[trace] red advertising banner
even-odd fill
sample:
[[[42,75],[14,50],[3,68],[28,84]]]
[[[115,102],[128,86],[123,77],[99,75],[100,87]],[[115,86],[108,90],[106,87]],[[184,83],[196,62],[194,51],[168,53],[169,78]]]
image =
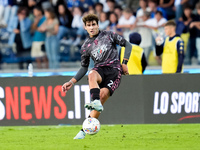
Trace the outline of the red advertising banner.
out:
[[[104,106],[104,110],[99,119],[102,124],[123,124],[146,123],[200,123],[200,94],[199,85],[200,81],[199,74],[175,74],[173,75],[146,75],[124,76],[122,77],[122,81],[119,88],[115,92],[107,101]],[[88,84],[87,77],[85,77],[75,85],[66,93],[61,92],[61,87],[63,83],[71,79],[71,77],[55,76],[50,77],[34,77],[0,78],[0,126],[25,125],[67,125],[82,124],[83,120],[89,115],[90,111],[84,108],[84,104],[90,102],[90,92]]]

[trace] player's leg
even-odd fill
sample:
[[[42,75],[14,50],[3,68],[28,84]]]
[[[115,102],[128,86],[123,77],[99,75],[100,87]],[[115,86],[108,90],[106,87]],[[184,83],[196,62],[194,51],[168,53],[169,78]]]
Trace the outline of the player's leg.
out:
[[[110,95],[110,92],[108,88],[102,88],[100,91],[100,98],[102,105],[106,102]],[[79,133],[73,138],[76,139],[84,139],[86,134],[85,133],[82,128],[80,132],[79,130]],[[93,110],[90,112],[90,116],[88,117],[91,117],[98,118],[100,114],[100,112],[95,110]]]
[[[100,91],[100,100],[102,105],[104,105],[104,104],[110,96],[110,92],[108,88],[102,88]],[[98,120],[98,118],[100,114],[101,113],[95,110],[94,110],[90,112],[90,117],[97,118]]]
[[[92,69],[88,75],[89,86],[91,95],[92,101],[91,103],[85,104],[85,107],[91,110],[92,109],[94,109],[94,105],[98,110],[103,110],[103,107],[100,101],[100,92],[99,83],[103,82],[102,81],[102,78],[97,71],[93,70]],[[73,138],[76,139],[84,139],[86,134],[85,133],[83,130],[83,129],[80,130],[78,134]],[[97,113],[92,114],[91,118],[93,116],[99,116],[98,112],[99,114],[100,112],[94,110],[92,110]]]
[[[90,103],[86,103],[84,107],[90,110],[96,110],[100,112],[103,111],[103,107],[101,102],[100,99],[100,90],[99,85],[102,81],[102,77],[97,71],[93,70],[89,73],[88,77],[90,92],[92,100],[92,102]]]

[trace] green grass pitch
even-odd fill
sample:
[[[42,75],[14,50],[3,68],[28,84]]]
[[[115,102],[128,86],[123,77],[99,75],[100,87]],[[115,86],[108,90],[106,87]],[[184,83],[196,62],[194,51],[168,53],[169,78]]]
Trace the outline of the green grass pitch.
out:
[[[6,127],[0,127],[0,150],[200,150],[200,124],[154,124],[142,125],[138,125],[101,125],[100,131],[95,135],[87,135],[85,139],[79,140],[73,140],[73,137],[77,134],[81,127],[82,126],[28,126]]]

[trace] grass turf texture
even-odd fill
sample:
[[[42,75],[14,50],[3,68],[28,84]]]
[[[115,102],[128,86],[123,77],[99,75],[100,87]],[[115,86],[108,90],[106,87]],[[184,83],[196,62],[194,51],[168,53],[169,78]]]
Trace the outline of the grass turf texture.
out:
[[[0,127],[0,150],[31,150],[35,149],[38,150],[42,149],[47,150],[83,150],[87,149],[94,150],[92,149],[103,150],[140,150],[152,150],[195,150],[200,149],[200,124],[173,124],[167,125],[153,124],[151,125],[102,125],[99,133],[95,135],[87,135],[85,139],[79,140],[73,140],[73,137],[77,134],[81,127],[82,126],[29,126],[7,127]]]

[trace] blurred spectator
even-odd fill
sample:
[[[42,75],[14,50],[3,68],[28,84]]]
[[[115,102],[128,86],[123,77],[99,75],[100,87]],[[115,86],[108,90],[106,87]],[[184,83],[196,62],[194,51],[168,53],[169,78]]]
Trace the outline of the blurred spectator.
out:
[[[71,12],[73,8],[74,7],[78,7],[80,2],[78,1],[80,0],[67,0],[67,7]]]
[[[151,11],[149,7],[148,8],[148,3],[147,2],[149,1],[145,0],[139,0],[139,7],[140,7],[136,12],[136,21],[137,23],[135,24],[143,24],[144,20],[143,22],[143,16],[145,16],[145,12],[150,12]]]
[[[83,12],[81,8],[79,7],[74,7],[73,10],[72,15],[73,13],[72,27],[73,28],[77,28],[82,27],[83,24],[80,22],[82,22],[82,18]]]
[[[132,10],[128,8],[127,8],[123,10],[123,14],[121,18],[119,20],[117,27],[120,28],[128,29],[128,31],[131,27],[131,25],[135,23],[136,19],[134,15],[133,14]]]
[[[139,0],[139,4],[140,8],[136,11],[136,18],[139,19],[143,16],[145,11],[151,11],[149,7],[148,6],[147,0]]]
[[[117,28],[121,28],[123,32],[124,37],[127,41],[128,39],[129,33],[131,29],[131,26],[133,29],[132,25],[133,26],[136,20],[135,16],[133,14],[132,10],[129,8],[127,8],[123,10],[123,14],[121,18],[120,17],[119,21],[117,25]]]
[[[137,6],[136,5],[136,1],[132,0],[125,0],[126,6],[127,7],[133,10],[135,10]]]
[[[140,46],[144,49],[144,51],[147,61],[149,60],[149,56],[151,51],[154,50],[154,41],[152,33],[152,30],[149,28],[145,27],[145,25],[149,23],[147,22],[151,19],[150,16],[151,13],[147,11],[146,11],[143,16],[142,19],[142,21],[138,21],[136,24],[136,28],[137,27],[135,30],[141,35],[142,39]]]
[[[73,10],[72,15],[73,13],[72,28],[70,31],[70,39],[68,40],[63,40],[60,42],[67,45],[71,45],[76,46],[80,44],[81,40],[81,38],[85,36],[86,34],[86,32],[83,27],[84,27],[83,25],[82,18],[83,12],[81,8],[79,7],[74,7]]]
[[[118,20],[120,20],[122,16],[123,10],[121,7],[122,6],[116,5],[114,9],[114,13],[116,13],[118,17]]]
[[[14,6],[14,4],[13,0],[1,0],[0,3],[0,26],[5,27],[8,25],[10,19],[17,14],[17,8],[18,7]]]
[[[92,8],[86,12],[85,11],[83,15],[90,14],[95,14],[95,10],[96,9]]]
[[[150,19],[146,21],[144,27],[146,27],[152,30],[152,34],[154,39],[153,38],[153,42],[155,40],[157,36],[162,36],[160,37],[164,38],[164,26],[167,21],[162,15],[162,12],[160,11],[156,11],[155,16],[155,17]],[[161,57],[159,56],[155,56],[156,61],[157,59],[158,64],[161,64]]]
[[[9,42],[7,43],[12,46],[15,42],[16,44],[16,46],[17,56],[22,58],[26,56],[29,55],[31,48],[32,43],[32,39],[30,31],[32,22],[31,21],[28,17],[29,13],[27,8],[25,7],[19,7],[18,11],[17,12],[17,16],[13,17],[9,23],[7,28],[8,32],[10,32]],[[23,69],[24,68],[23,65],[24,60],[22,59],[21,59],[19,63],[19,69]],[[27,60],[27,63],[30,63],[30,60]]]
[[[193,11],[194,10],[196,6],[196,4],[200,1],[198,0],[189,0],[187,3],[191,6],[192,6]]]
[[[107,14],[105,12],[101,12],[100,15],[99,28],[101,30],[106,30],[106,28],[107,28],[109,24],[109,20],[107,18]]]
[[[175,13],[173,9],[174,4],[174,0],[160,0],[159,2],[159,6],[165,10],[167,17],[168,20],[175,18]]]
[[[136,32],[129,34],[129,41],[132,45],[132,49],[129,60],[127,65],[128,66],[129,74],[129,75],[138,74],[142,74],[144,71],[147,65],[147,62],[145,57],[144,50],[139,46],[141,42],[141,38],[140,34],[139,34]],[[120,57],[120,61],[122,64],[122,61],[124,57],[125,48],[123,47],[121,48]]]
[[[163,17],[167,19],[167,15],[164,9],[158,6],[157,1],[155,0],[149,0],[148,3],[148,7],[150,8],[151,14],[151,18],[153,18],[154,17],[157,10],[162,12],[163,16]]]
[[[156,38],[156,44],[157,42],[156,51],[156,55],[160,56],[163,52],[162,61],[162,73],[181,73],[182,71],[183,62],[184,58],[184,43],[181,38],[177,35],[176,34],[175,29],[176,31],[176,23],[173,21],[168,21],[165,25],[165,33],[167,37],[164,41],[164,43],[162,43],[162,39],[159,37]]]
[[[50,8],[52,8],[53,7],[50,1],[49,0],[44,2],[41,4],[43,10]]]
[[[118,20],[117,16],[114,12],[110,14],[109,19],[110,24],[109,25],[107,28],[107,30],[112,31],[120,35],[123,35],[122,29],[118,28],[117,29]]]
[[[28,2],[29,11],[32,15],[33,14],[33,10],[35,6],[37,6],[41,7],[42,3],[48,0],[27,0]]]
[[[83,12],[81,8],[80,7],[76,7],[75,9],[74,7],[73,14],[73,18],[74,16],[72,23],[72,28],[74,29],[73,32],[73,36],[75,39],[74,43],[73,41],[73,46],[76,46],[80,44],[81,38],[85,36],[87,34],[83,27],[84,27],[82,20]]]
[[[192,22],[191,22],[189,27],[192,29],[194,29],[194,30],[196,34],[196,38],[195,36],[196,44],[197,54],[198,58],[197,56],[198,60],[198,64],[200,65],[200,2],[196,4],[197,15],[195,15],[195,16]]]
[[[58,7],[58,11],[59,27],[59,31],[57,35],[58,39],[61,40],[62,38],[67,36],[68,34],[69,36],[69,30],[70,30],[73,18],[72,14],[71,13],[67,7],[63,4],[60,4]]]
[[[95,6],[95,13],[99,18],[102,11],[103,13],[103,4],[101,3],[96,3]]]
[[[45,13],[46,20],[38,29],[38,31],[42,32],[46,32],[45,47],[45,48],[47,55],[49,63],[49,68],[51,69],[55,69],[59,68],[59,41],[56,35],[57,35],[59,28],[59,23],[57,18],[56,17],[54,10],[51,8],[49,8],[44,11]]]
[[[183,7],[185,4],[186,3],[190,0],[175,0],[174,4],[175,8],[175,16],[176,20],[180,20],[179,19],[183,14]]]
[[[91,0],[79,0],[79,7],[83,8],[83,11],[86,12],[92,9],[93,9],[94,5],[93,1]]]
[[[108,3],[107,5],[106,0],[99,0],[99,2],[103,4],[103,10],[104,12],[108,12],[109,10]]]
[[[35,6],[42,7],[42,3],[49,1],[47,0],[28,0],[28,6],[33,9]]]
[[[48,59],[47,61],[46,53],[44,51],[44,47],[45,35],[44,31],[43,33],[36,30],[43,24],[44,20],[45,22],[45,16],[44,18],[43,13],[41,7],[37,6],[38,7],[34,7],[33,11],[34,17],[34,23],[32,25],[31,29],[33,33],[33,39],[31,53],[31,57],[35,58],[37,63],[37,68],[42,68],[42,64],[40,63],[43,61],[45,65],[45,68],[48,68]],[[42,50],[43,47],[43,52]]]
[[[184,12],[181,17],[180,17],[178,21],[176,21],[177,25],[176,32],[179,36],[180,34],[182,39],[183,39],[184,43],[184,48],[185,56],[184,60],[185,62],[183,63],[189,62],[189,57],[187,57],[191,54],[188,54],[190,50],[189,51],[187,47],[190,45],[188,45],[189,35],[190,37],[189,29],[189,25],[191,22],[193,17],[192,10],[191,6],[187,5],[185,5],[184,8]]]
[[[108,9],[107,14],[109,17],[111,13],[114,12],[115,4],[116,6],[115,0],[106,0],[106,2],[108,6],[109,10]]]
[[[181,21],[178,22],[179,27],[178,28],[177,32],[179,33],[182,32],[178,30],[182,29],[183,34],[184,33],[189,31],[189,37],[187,45],[187,50],[185,55],[184,64],[187,65],[191,65],[192,63],[192,57],[197,58],[196,40],[197,32],[195,28],[190,28],[190,26],[191,22],[195,19],[195,15],[192,12],[192,7],[187,4],[188,5],[185,5],[184,9],[184,13],[182,17],[182,18],[178,19]],[[183,19],[182,25],[181,27],[181,22]]]
[[[67,0],[67,5],[68,9],[72,11],[73,9],[73,7],[81,7],[83,10],[83,12],[86,12],[90,10],[91,9],[93,9],[94,5],[93,1],[91,0]]]
[[[19,7],[24,7],[28,8],[29,7],[28,2],[28,0],[13,0],[13,4],[18,6]]]
[[[182,12],[184,12],[181,17],[180,17],[178,21],[176,21],[177,23],[176,33],[180,35],[184,33],[188,33],[189,31],[189,24],[191,23],[193,16],[192,9],[190,5],[185,5],[184,7],[184,11]]]
[[[5,27],[7,25],[4,19],[4,14],[5,8],[8,4],[8,0],[1,0],[0,3],[0,26]]]
[[[149,27],[147,28],[153,29],[151,30],[155,33],[153,34],[160,34],[160,32],[164,31],[164,26],[167,21],[163,16],[161,11],[156,11],[155,16],[156,17],[152,18],[145,22],[145,27]]]

